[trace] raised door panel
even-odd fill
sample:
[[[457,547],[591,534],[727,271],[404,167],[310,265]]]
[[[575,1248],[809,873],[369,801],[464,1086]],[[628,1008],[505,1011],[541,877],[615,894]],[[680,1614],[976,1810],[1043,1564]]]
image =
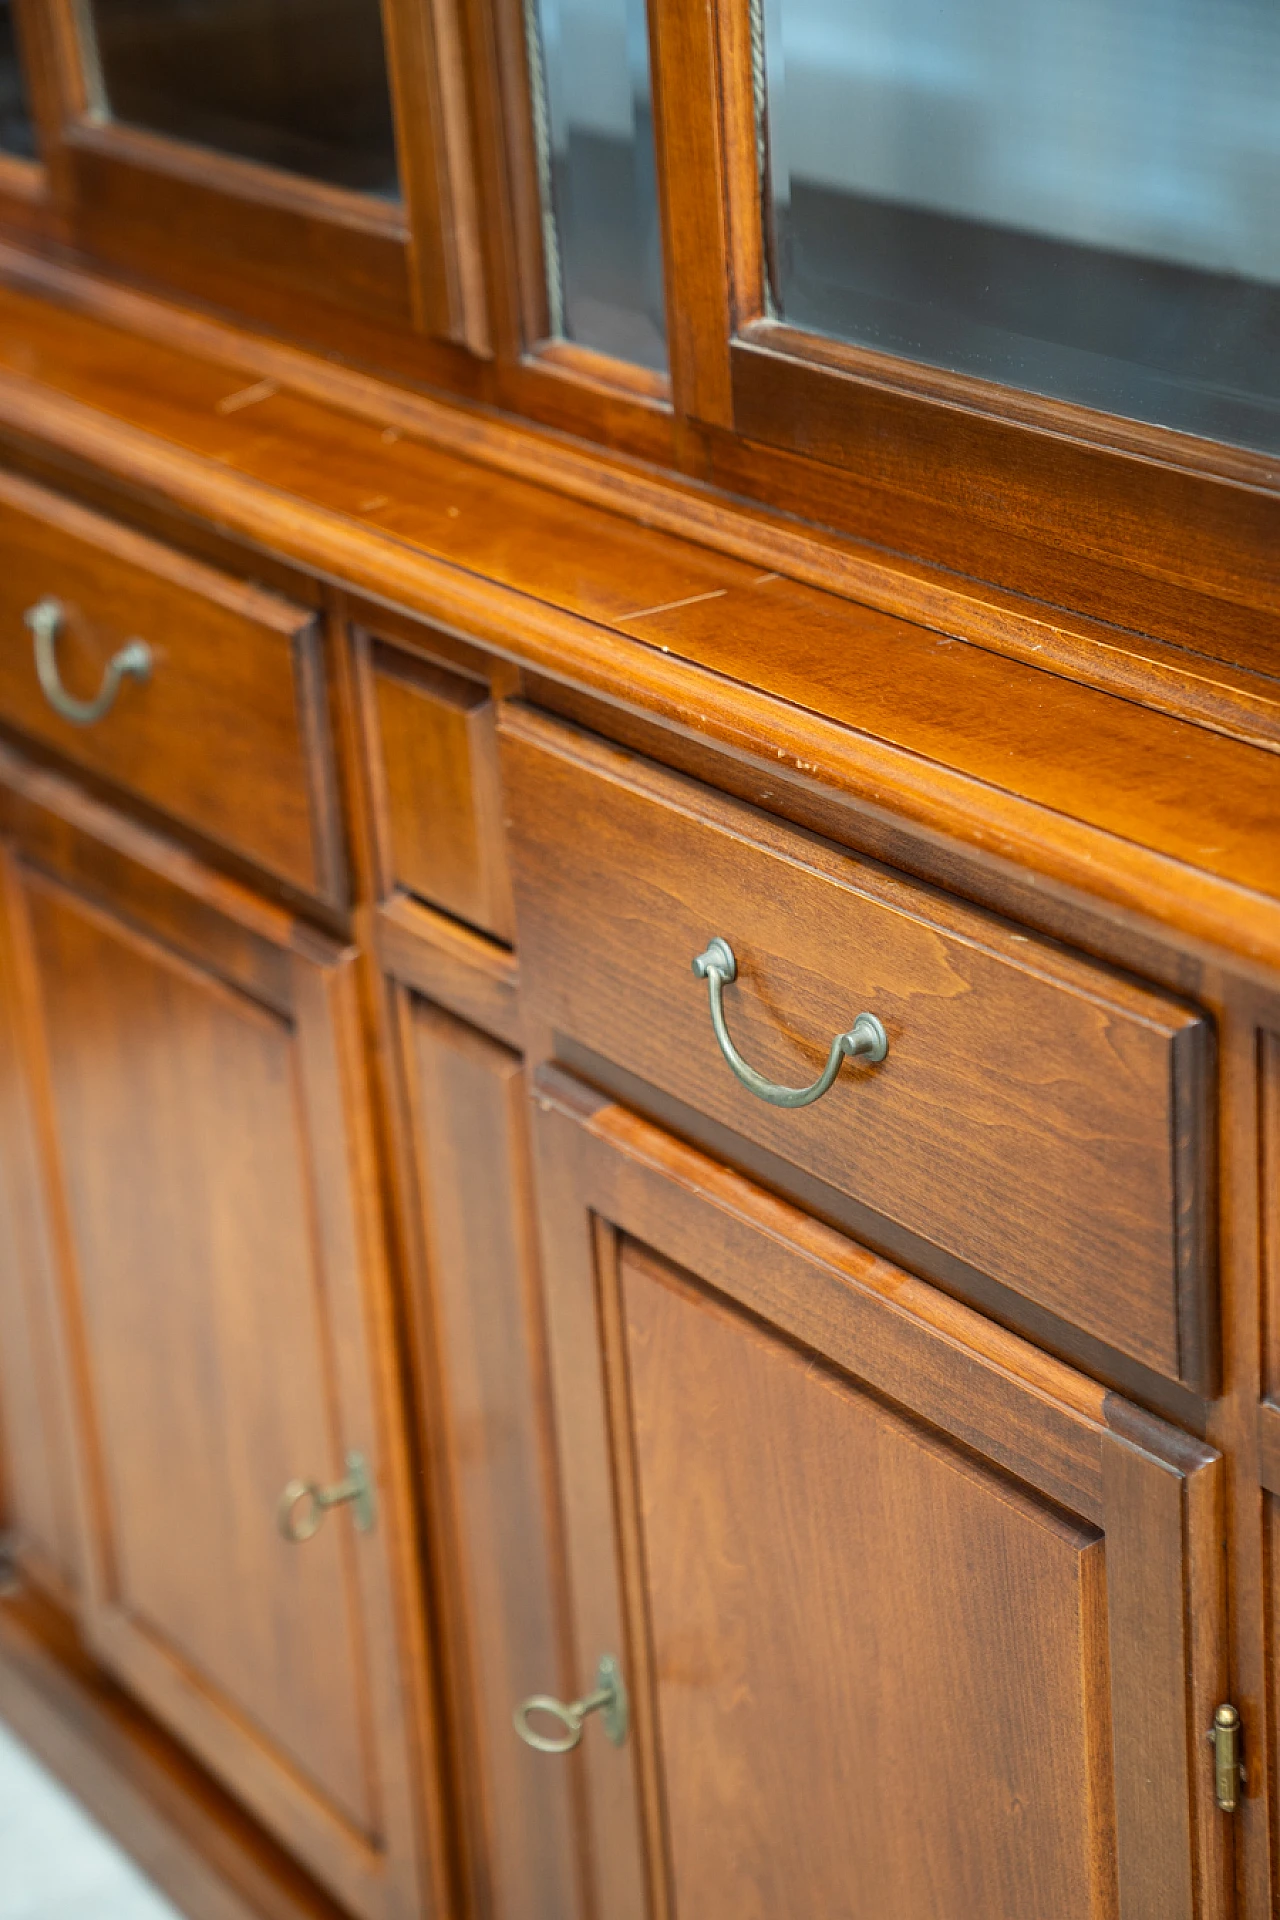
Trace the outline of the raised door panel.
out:
[[[502,815],[494,701],[487,684],[440,665],[375,644],[373,683],[378,735],[375,751],[383,774],[389,878],[398,886],[497,939],[509,942],[513,935],[513,911]]]
[[[577,1755],[545,1762],[581,1770],[599,1906],[611,1916],[947,1919],[1053,1914],[1056,1920],[1204,1920],[1230,1912],[1230,1818],[1216,1809],[1207,1729],[1223,1687],[1219,1457],[616,1107],[544,1069],[536,1119],[554,1384],[567,1519],[577,1688],[587,1693],[601,1653],[619,1658],[631,1697],[631,1735],[618,1748],[588,1719]]]
[[[575,1920],[583,1911],[572,1779],[520,1745],[512,1729],[512,1705],[564,1667],[563,1618],[540,1282],[531,1204],[526,1082],[520,1057],[414,994],[399,1000],[412,1128],[422,1260],[414,1304],[421,1396],[435,1463],[446,1658],[460,1767],[460,1800],[468,1873],[477,1910],[497,1920]]]
[[[328,1525],[300,1552],[272,1524],[281,1488],[301,1471],[341,1479],[340,1441],[327,1406],[324,1305],[312,1234],[292,1035],[287,1022],[65,895],[35,883],[28,897],[65,1191],[76,1255],[81,1326],[96,1416],[98,1465],[110,1544],[109,1639],[123,1622],[166,1650],[181,1674],[204,1683],[250,1722],[357,1827],[372,1828],[375,1810],[362,1747],[355,1600],[348,1526]]]
[[[45,1182],[60,1255],[64,1367],[78,1412],[79,1508],[86,1573],[82,1620],[95,1651],[355,1913],[377,1920],[423,1912],[411,1743],[414,1689],[397,1584],[408,1573],[393,1416],[379,1333],[381,1280],[368,1205],[367,1121],[356,1055],[360,1033],[349,959],[278,919],[278,940],[231,922],[100,849],[98,882],[84,889],[19,852],[9,860],[6,916],[48,1149]],[[353,1453],[362,1455],[374,1486],[375,1524],[360,1531],[352,1504],[337,1506],[307,1540],[285,1537],[280,1497],[291,1480],[340,1483]]]
[[[675,1889],[680,1909],[716,1918],[884,1912],[945,1916],[1102,1915],[1114,1911],[1115,1839],[1108,1724],[1104,1547],[1099,1529],[1062,1514],[862,1393],[779,1337],[715,1303],[669,1264],[624,1240],[617,1255],[654,1659],[653,1674]]]

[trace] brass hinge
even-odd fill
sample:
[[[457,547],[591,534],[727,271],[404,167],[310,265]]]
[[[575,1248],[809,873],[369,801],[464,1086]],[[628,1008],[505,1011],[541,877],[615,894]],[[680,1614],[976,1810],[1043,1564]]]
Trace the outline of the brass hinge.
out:
[[[1216,1708],[1213,1725],[1207,1736],[1215,1750],[1215,1795],[1217,1806],[1224,1812],[1236,1812],[1245,1775],[1241,1755],[1241,1721],[1238,1711],[1228,1703]]]

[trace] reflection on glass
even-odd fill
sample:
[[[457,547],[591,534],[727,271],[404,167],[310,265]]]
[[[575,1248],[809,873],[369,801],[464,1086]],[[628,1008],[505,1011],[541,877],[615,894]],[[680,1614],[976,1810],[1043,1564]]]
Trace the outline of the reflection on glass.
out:
[[[667,365],[659,219],[656,186],[645,0],[525,0],[534,90],[534,116],[543,204],[543,226],[553,332],[611,356],[657,370]]]
[[[0,152],[28,159],[35,158],[36,153],[33,127],[27,105],[18,52],[11,0],[0,0]]]
[[[1280,4],[1275,0],[763,0],[768,203],[775,306],[790,323],[920,361],[1263,450],[1280,450]]]
[[[89,0],[102,110],[120,122],[345,188],[395,198],[399,190],[379,0]]]

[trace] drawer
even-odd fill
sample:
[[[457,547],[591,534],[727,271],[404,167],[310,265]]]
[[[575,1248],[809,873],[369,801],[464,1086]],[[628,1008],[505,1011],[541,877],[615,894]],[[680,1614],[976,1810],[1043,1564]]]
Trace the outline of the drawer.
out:
[[[15,477],[0,473],[0,718],[243,858],[308,892],[333,899],[341,891],[341,838],[327,728],[318,635],[312,614]],[[109,661],[136,638],[151,651],[147,678],[122,677],[108,711],[84,724],[56,712],[39,678],[28,610],[51,598],[62,611],[51,632],[53,663],[66,694],[85,703],[105,688]]]
[[[1148,1368],[1203,1390],[1211,1374],[1206,1173],[1212,1035],[1203,1019],[1175,1000],[529,709],[509,708],[501,725],[524,992],[558,1030]],[[727,1030],[747,1062],[775,1083],[809,1084],[825,1064],[832,1039],[866,1010],[882,1021],[889,1045],[883,1061],[845,1060],[828,1092],[807,1107],[770,1106],[736,1080],[711,1031],[707,986],[690,965],[717,934],[733,947],[738,977],[722,991]]]
[[[385,861],[389,883],[508,944],[513,937],[513,912],[502,812],[494,702],[487,681],[375,641],[371,651],[384,817]]]

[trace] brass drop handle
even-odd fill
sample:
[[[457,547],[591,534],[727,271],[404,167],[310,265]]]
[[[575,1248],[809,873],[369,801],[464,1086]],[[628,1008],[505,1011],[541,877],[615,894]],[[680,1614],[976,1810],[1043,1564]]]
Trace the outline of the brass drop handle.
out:
[[[53,596],[45,596],[25,612],[24,619],[33,634],[36,671],[43,691],[49,703],[60,716],[76,725],[88,726],[104,718],[114,704],[122,680],[128,676],[145,683],[150,676],[153,662],[152,650],[146,642],[137,638],[129,640],[108,662],[98,694],[92,700],[82,701],[69,694],[61,683],[56,656],[56,641],[64,616],[62,603]]]
[[[363,1454],[353,1451],[345,1456],[346,1477],[326,1487],[314,1481],[293,1479],[284,1487],[278,1503],[277,1518],[280,1532],[288,1542],[299,1544],[309,1540],[318,1530],[330,1508],[346,1503],[353,1503],[355,1525],[360,1532],[367,1532],[375,1525],[376,1509],[374,1489]]]
[[[550,1696],[536,1695],[525,1700],[514,1711],[514,1726],[520,1738],[537,1751],[549,1754],[565,1754],[576,1748],[581,1739],[584,1720],[592,1713],[600,1712],[606,1736],[614,1746],[620,1746],[625,1742],[629,1727],[629,1702],[618,1663],[613,1656],[604,1653],[598,1661],[595,1690],[581,1700],[566,1704]],[[566,1729],[562,1736],[541,1735],[530,1723],[529,1715],[542,1713],[559,1722]]]
[[[813,1103],[830,1089],[845,1058],[861,1058],[877,1064],[886,1057],[889,1042],[883,1025],[875,1015],[864,1011],[858,1015],[851,1029],[834,1037],[827,1062],[819,1077],[808,1087],[792,1088],[769,1081],[742,1058],[728,1032],[723,1009],[723,987],[736,979],[736,959],[727,941],[716,935],[692,963],[693,973],[708,982],[710,1013],[715,1036],[726,1061],[740,1082],[768,1104],[784,1108],[798,1108]]]

